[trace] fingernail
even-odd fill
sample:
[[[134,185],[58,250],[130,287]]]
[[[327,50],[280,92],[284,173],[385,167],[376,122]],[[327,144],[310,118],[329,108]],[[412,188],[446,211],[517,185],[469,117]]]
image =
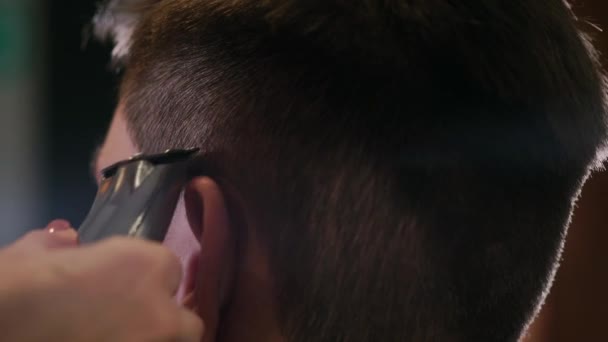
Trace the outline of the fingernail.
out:
[[[71,228],[71,223],[66,220],[59,219],[51,221],[47,226],[46,229],[52,232],[66,230]]]

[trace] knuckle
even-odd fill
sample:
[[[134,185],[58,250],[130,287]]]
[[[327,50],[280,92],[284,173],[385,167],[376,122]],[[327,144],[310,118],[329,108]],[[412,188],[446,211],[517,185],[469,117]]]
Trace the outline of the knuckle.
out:
[[[177,287],[181,281],[182,275],[182,269],[180,261],[178,257],[174,253],[164,247],[159,253],[162,254],[158,264],[160,273],[163,278],[165,278],[171,288]]]
[[[147,260],[146,250],[144,242],[132,238],[118,237],[112,237],[103,242],[104,247],[111,251],[113,256],[127,257],[132,260]]]
[[[204,325],[201,319],[193,313],[183,309],[181,309],[172,311],[171,317],[166,319],[164,325],[164,329],[162,334],[170,340],[183,341],[200,341],[204,334]]]
[[[173,252],[166,248],[162,247],[160,247],[158,252],[159,260],[160,263],[165,270],[168,270],[181,269],[181,264],[179,259]]]
[[[192,333],[197,340],[201,338],[204,334],[205,327],[203,321],[196,316],[192,313],[189,314],[192,316],[191,322],[192,321],[191,325]]]
[[[182,325],[180,321],[180,316],[178,311],[176,308],[163,306],[163,307],[158,309],[158,313],[156,319],[156,327],[158,335],[163,337],[169,340],[173,340],[181,335]]]
[[[112,237],[98,244],[98,248],[104,252],[102,253],[98,253],[109,256],[108,262],[121,265],[120,269],[129,268],[138,269],[144,271],[149,269],[155,264],[150,259],[149,252],[143,243],[132,238],[116,237]]]
[[[179,258],[167,248],[157,243],[131,238],[123,238],[111,238],[107,240],[106,245],[110,254],[118,260],[128,260],[128,264],[138,269],[142,272],[156,275],[163,278],[169,278],[173,281],[181,279],[181,264]]]
[[[119,237],[111,237],[98,243],[98,246],[110,250],[115,254],[128,251],[129,249],[125,248],[125,242],[126,244],[125,238]]]

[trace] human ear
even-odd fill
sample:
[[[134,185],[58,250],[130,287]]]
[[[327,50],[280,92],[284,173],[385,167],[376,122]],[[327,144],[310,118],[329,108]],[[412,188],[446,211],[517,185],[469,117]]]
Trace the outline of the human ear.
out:
[[[194,259],[191,290],[185,304],[197,312],[205,324],[205,333],[204,342],[215,341],[219,322],[221,309],[227,300],[227,295],[231,289],[235,270],[235,239],[233,229],[231,224],[223,191],[215,181],[208,177],[199,177],[192,180],[185,189],[184,195],[187,218],[191,229],[200,246],[200,255]]]

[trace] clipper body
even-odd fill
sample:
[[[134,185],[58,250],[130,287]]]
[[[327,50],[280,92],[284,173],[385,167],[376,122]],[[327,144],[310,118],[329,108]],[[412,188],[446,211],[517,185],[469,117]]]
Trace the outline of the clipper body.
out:
[[[187,161],[198,149],[190,150],[170,150],[163,154],[136,156],[128,160],[120,162],[102,171],[103,178],[93,205],[88,215],[78,230],[80,243],[92,243],[113,236],[129,236],[162,242],[164,239],[171,221],[181,192],[188,180]]]

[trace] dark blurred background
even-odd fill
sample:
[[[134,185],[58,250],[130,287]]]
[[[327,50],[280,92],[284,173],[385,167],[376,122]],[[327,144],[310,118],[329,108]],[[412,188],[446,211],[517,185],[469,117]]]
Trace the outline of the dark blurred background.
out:
[[[0,246],[14,240],[29,228],[43,226],[52,218],[66,218],[77,226],[88,210],[96,190],[89,166],[92,152],[102,140],[115,104],[117,77],[108,67],[109,49],[94,42],[85,44],[83,31],[96,9],[96,1],[22,0],[0,0],[0,190],[0,215],[3,221],[0,230]],[[525,342],[584,341],[608,341],[608,270],[608,172],[596,173],[585,187],[582,198],[578,205],[568,239],[563,261],[554,286],[542,313],[531,328]],[[581,0],[573,2],[575,13],[592,24],[582,24],[583,28],[593,36],[596,44],[604,54],[608,54],[608,34],[592,27],[608,28],[608,2],[604,0]]]
[[[0,137],[0,185],[3,190],[0,196],[0,216],[4,221],[0,236],[0,245],[7,243],[22,234],[27,228],[44,226],[51,218],[65,218],[77,225],[86,213],[96,192],[89,166],[90,157],[97,144],[101,143],[114,106],[117,78],[108,68],[109,49],[95,42],[86,43],[86,26],[95,12],[97,2],[88,0],[69,1],[53,0],[0,0]]]
[[[109,49],[91,39],[87,39],[87,25],[96,10],[96,1],[85,0],[71,1],[62,1],[52,0],[47,2],[48,20],[47,29],[49,70],[48,87],[49,124],[47,128],[50,136],[48,156],[49,174],[51,181],[49,188],[49,213],[54,216],[68,219],[76,224],[80,222],[88,210],[96,190],[90,166],[91,156],[94,150],[102,141],[114,109],[118,77],[109,70]]]

